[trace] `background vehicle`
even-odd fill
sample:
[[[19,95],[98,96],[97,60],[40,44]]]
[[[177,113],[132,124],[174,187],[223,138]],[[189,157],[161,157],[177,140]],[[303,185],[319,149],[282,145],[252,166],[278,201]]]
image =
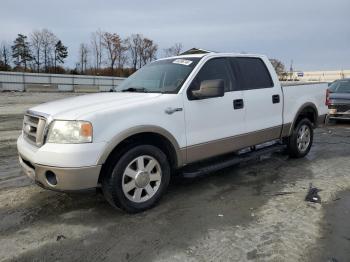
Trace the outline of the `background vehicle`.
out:
[[[329,87],[327,91],[327,96],[326,103],[329,109],[329,113],[328,118],[335,120],[339,119],[340,120],[350,120],[350,79],[342,79],[333,82]]]
[[[239,161],[239,156],[230,153],[246,148],[252,149],[251,154],[264,153],[272,147],[264,147],[263,143],[270,142],[275,146],[285,144],[291,157],[303,157],[310,151],[313,139],[313,130],[319,122],[323,122],[327,111],[324,100],[327,84],[290,85],[282,87],[274,70],[267,57],[258,55],[208,53],[167,58],[156,61],[142,68],[120,85],[116,93],[103,93],[71,98],[40,105],[29,110],[25,116],[23,131],[17,142],[21,163],[26,173],[42,186],[54,190],[78,190],[101,186],[106,199],[113,205],[130,212],[138,212],[154,206],[165,191],[172,175],[179,169],[185,176],[195,176],[228,166]]]

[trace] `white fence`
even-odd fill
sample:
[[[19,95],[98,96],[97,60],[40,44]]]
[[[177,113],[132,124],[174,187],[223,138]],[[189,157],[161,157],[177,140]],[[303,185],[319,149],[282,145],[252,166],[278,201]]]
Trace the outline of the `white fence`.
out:
[[[107,92],[121,84],[121,82],[126,78],[116,77],[95,76],[77,75],[51,74],[33,73],[9,72],[0,72],[0,91],[12,91],[53,92],[65,91],[66,92]]]

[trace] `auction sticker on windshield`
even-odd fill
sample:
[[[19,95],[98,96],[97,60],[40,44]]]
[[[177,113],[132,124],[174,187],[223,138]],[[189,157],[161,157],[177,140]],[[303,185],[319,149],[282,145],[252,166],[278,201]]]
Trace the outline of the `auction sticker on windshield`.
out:
[[[173,61],[173,63],[178,64],[180,64],[188,66],[194,61],[183,59],[177,59]]]

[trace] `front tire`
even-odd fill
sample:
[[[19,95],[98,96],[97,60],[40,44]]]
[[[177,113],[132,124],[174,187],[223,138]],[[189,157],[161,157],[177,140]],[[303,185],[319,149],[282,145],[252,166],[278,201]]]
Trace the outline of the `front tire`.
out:
[[[168,186],[170,179],[170,168],[168,160],[163,151],[156,147],[151,145],[138,145],[128,150],[118,159],[111,162],[106,175],[102,178],[102,190],[108,202],[114,206],[122,209],[130,213],[135,213],[143,211],[152,207],[158,202]]]
[[[288,140],[288,152],[290,156],[290,157],[297,158],[301,158],[307,155],[309,152],[313,143],[313,125],[310,121],[309,119],[305,118],[299,121]]]

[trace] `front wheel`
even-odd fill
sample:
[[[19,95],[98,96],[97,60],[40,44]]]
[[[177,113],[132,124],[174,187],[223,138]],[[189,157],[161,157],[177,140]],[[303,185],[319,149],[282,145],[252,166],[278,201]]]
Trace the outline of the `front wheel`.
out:
[[[310,150],[313,142],[313,125],[310,121],[309,119],[305,118],[301,120],[300,120],[294,129],[290,137],[289,137],[287,145],[288,145],[288,152],[291,157],[296,158],[300,158],[306,156]]]
[[[157,203],[169,184],[170,176],[170,170],[169,163],[165,154],[157,147],[150,145],[138,145],[127,151],[114,163],[110,164],[109,172],[106,175],[102,180],[102,189],[105,196],[109,203],[130,213],[140,212],[150,208]]]

